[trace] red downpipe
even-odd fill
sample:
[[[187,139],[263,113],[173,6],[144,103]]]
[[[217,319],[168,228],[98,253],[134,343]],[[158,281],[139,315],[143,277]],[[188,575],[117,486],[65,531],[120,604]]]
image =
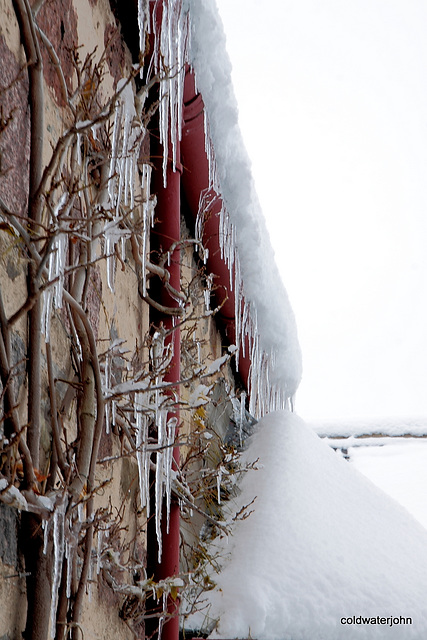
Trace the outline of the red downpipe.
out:
[[[179,142],[177,140],[176,159],[176,171],[172,166],[172,146],[168,132],[168,159],[166,173],[166,187],[163,182],[163,148],[158,137],[153,135],[150,154],[154,169],[152,175],[152,193],[156,194],[157,204],[155,213],[156,223],[153,232],[153,243],[161,253],[168,252],[174,243],[179,243],[181,238],[180,219],[180,192],[181,172]],[[166,506],[163,507],[162,520],[162,551],[161,562],[156,564],[155,579],[159,581],[179,574],[180,526],[180,513],[178,504],[172,499],[170,508],[169,527],[167,532]],[[180,329],[174,325],[173,317],[166,314],[156,314],[156,324],[162,323],[164,328],[171,333],[165,342],[173,344],[173,356],[168,370],[164,377],[164,381],[174,383],[173,393],[179,394],[181,344]],[[167,603],[167,612],[171,617],[164,625],[162,631],[162,640],[179,640],[179,600],[174,601],[170,596]],[[181,267],[180,248],[178,245],[170,254],[169,266],[165,267],[169,270],[169,282],[174,289],[180,291],[180,273]],[[159,302],[166,307],[177,308],[178,303],[162,285],[159,295]],[[161,25],[163,2],[151,3],[157,25]],[[177,445],[173,450],[174,466],[177,470],[180,465],[179,447]],[[179,403],[169,417],[175,417],[179,425]]]
[[[168,162],[166,188],[163,187],[162,158],[154,158],[154,165],[152,192],[157,195],[155,235],[157,244],[162,252],[167,252],[175,242],[180,242],[180,170],[173,172],[171,161]],[[179,574],[180,522],[179,506],[172,500],[170,508],[169,531],[166,530],[166,510],[164,506],[162,516],[162,553],[161,562],[157,565],[156,580],[163,580],[169,577]],[[179,391],[180,369],[180,330],[174,326],[174,321],[172,316],[165,314],[157,318],[156,322],[163,325],[165,329],[171,332],[166,342],[173,344],[173,355],[169,369],[163,378],[167,382],[176,383],[172,390],[176,395]],[[179,634],[179,623],[178,610],[179,602],[169,598],[168,603],[168,613],[172,616],[169,621],[165,623],[162,633],[162,640],[178,640]],[[174,249],[170,256],[170,265],[168,269],[170,276],[169,282],[176,290],[180,290],[180,247]],[[165,306],[175,308],[179,305],[168,293],[163,286],[160,293],[160,303]],[[175,468],[179,468],[180,461],[179,447],[175,447],[173,453]],[[179,411],[178,406],[170,417],[175,417],[179,423]]]

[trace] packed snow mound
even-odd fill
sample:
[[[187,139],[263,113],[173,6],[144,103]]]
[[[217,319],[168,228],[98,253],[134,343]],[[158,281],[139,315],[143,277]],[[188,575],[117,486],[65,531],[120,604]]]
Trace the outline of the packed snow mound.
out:
[[[286,411],[268,414],[261,422],[245,455],[248,461],[258,457],[258,470],[245,473],[239,504],[246,504],[256,495],[255,511],[247,520],[239,521],[229,542],[221,541],[224,564],[222,572],[214,577],[218,587],[209,595],[210,613],[193,620],[193,627],[212,626],[214,619],[220,619],[210,638],[255,638],[259,640],[346,640],[369,638],[420,639],[427,638],[427,533],[404,508],[383,493],[322,441],[300,418]],[[355,624],[361,617],[370,618],[369,624]],[[390,625],[390,618],[402,620],[407,622]],[[389,620],[380,624],[381,618]]]

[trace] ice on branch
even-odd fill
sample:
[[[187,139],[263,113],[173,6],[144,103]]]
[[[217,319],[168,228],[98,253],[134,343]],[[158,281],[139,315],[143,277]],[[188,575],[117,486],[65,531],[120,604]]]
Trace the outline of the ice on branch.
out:
[[[126,210],[133,211],[135,206],[135,175],[139,153],[144,131],[141,123],[137,116],[133,90],[129,79],[122,79],[118,82],[117,87],[118,96],[115,108],[108,182],[109,207],[112,213],[112,219],[104,225],[104,252],[107,259],[107,282],[110,289],[114,293],[115,258],[116,245],[120,244],[120,250],[124,260],[124,242],[130,235],[130,231],[124,227],[122,207]]]
[[[69,198],[68,194],[64,193],[57,204],[53,211],[53,223],[56,228],[53,237],[49,254],[48,263],[48,279],[50,284],[43,294],[42,329],[47,344],[50,340],[50,328],[52,308],[58,309],[62,307],[63,290],[66,264],[67,246],[67,239],[66,228],[63,222],[57,218],[69,199],[65,214],[71,208],[73,199]]]

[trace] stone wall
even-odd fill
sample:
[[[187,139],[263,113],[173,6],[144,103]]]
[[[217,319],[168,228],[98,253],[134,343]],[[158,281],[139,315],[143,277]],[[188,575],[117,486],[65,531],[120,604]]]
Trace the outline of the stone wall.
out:
[[[147,267],[146,259],[157,261],[150,253],[151,214],[156,201],[150,193],[150,122],[147,113],[156,103],[156,95],[150,97],[142,115],[135,110],[129,135],[137,134],[127,153],[134,163],[122,180],[118,163],[112,172],[112,157],[121,155],[114,135],[125,149],[126,113],[133,109],[141,82],[132,65],[136,55],[128,50],[130,26],[117,20],[124,8],[103,0],[50,0],[33,4],[43,65],[42,170],[55,160],[42,191],[42,222],[34,224],[27,214],[31,210],[30,151],[31,128],[30,85],[16,8],[22,3],[0,0],[0,288],[4,312],[0,323],[2,344],[10,343],[6,369],[2,370],[4,409],[0,432],[0,480],[3,484],[0,505],[0,640],[19,640],[27,623],[26,638],[41,638],[26,619],[27,606],[36,576],[28,576],[28,541],[22,503],[14,504],[13,498],[27,499],[33,534],[39,540],[40,564],[53,562],[53,586],[64,595],[58,600],[56,637],[78,637],[107,639],[144,637],[145,593],[150,591],[150,575],[146,576],[147,557],[156,547],[147,536],[147,506],[142,497],[144,481],[154,483],[161,454],[154,450],[159,433],[158,414],[180,407],[180,458],[198,509],[192,518],[186,510],[187,547],[192,549],[205,519],[202,514],[206,501],[199,482],[203,469],[219,470],[224,452],[220,446],[234,420],[231,400],[236,379],[229,363],[205,378],[207,365],[225,355],[228,344],[216,326],[214,314],[206,312],[206,273],[193,243],[184,244],[180,250],[182,291],[184,298],[181,334],[183,383],[175,396],[166,390],[158,407],[145,387],[161,380],[166,370],[157,361],[167,358],[167,340],[159,357],[154,338],[159,315],[141,295],[143,277],[164,286],[167,265]],[[32,311],[35,299],[43,301],[43,334],[40,347],[41,427],[37,450],[36,481],[29,485],[27,468],[17,441],[28,439],[32,426],[29,416],[33,390],[28,376]],[[100,396],[107,408],[98,442],[89,441],[97,461],[94,476],[81,478],[80,466],[86,422],[96,428]],[[146,422],[146,440],[138,446],[137,404]],[[5,391],[10,379],[17,418],[11,421]],[[166,583],[151,589],[162,602],[163,592],[170,598],[177,586]],[[79,589],[87,554],[89,571],[81,593]],[[83,309],[85,320],[75,316],[71,298]],[[29,283],[39,278],[41,286],[32,299]],[[55,267],[50,258],[63,252],[64,265]],[[182,223],[182,240],[190,239],[194,232]],[[213,475],[209,474],[207,495],[218,485]],[[207,395],[204,403],[193,401],[198,389]],[[70,546],[59,551],[58,536],[64,536]],[[125,77],[131,89],[115,95]],[[70,298],[59,300],[58,281]],[[149,468],[143,478],[141,454]],[[81,594],[81,609],[77,619],[73,618]],[[100,367],[102,387],[97,383],[96,366]],[[47,561],[40,551],[46,539]],[[184,568],[192,570],[190,552]],[[163,478],[160,493],[169,491]],[[54,290],[54,298],[46,302],[49,290]],[[216,445],[206,454],[212,437]],[[56,556],[62,552],[63,560],[58,566]],[[86,342],[92,335],[97,348]],[[113,124],[121,117],[121,130]],[[152,455],[143,448],[152,444]],[[56,428],[61,444],[55,443]]]

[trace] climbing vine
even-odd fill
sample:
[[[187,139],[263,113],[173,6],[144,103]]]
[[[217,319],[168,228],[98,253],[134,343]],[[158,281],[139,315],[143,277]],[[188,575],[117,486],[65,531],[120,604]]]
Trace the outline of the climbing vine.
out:
[[[105,98],[106,56],[94,52],[81,59],[78,48],[71,50],[74,86],[65,77],[60,57],[36,18],[40,2],[31,7],[27,0],[15,0],[14,7],[26,56],[25,64],[1,91],[0,146],[20,114],[11,96],[16,86],[26,87],[30,107],[28,181],[18,175],[25,167],[9,166],[27,191],[20,205],[0,188],[1,240],[2,258],[13,262],[19,273],[16,296],[10,296],[10,285],[5,278],[0,287],[0,370],[2,413],[0,428],[0,501],[19,512],[26,580],[27,610],[26,640],[83,636],[83,605],[96,583],[116,597],[120,616],[135,636],[140,638],[147,620],[155,618],[158,632],[171,614],[167,600],[178,602],[187,588],[192,611],[202,591],[211,587],[205,570],[208,559],[202,538],[196,545],[191,535],[182,541],[184,571],[159,581],[146,573],[145,536],[149,520],[154,521],[158,557],[162,552],[161,519],[168,519],[172,502],[179,503],[185,521],[191,524],[194,512],[203,519],[206,537],[229,531],[221,504],[234,489],[243,424],[247,423],[244,396],[234,399],[226,372],[235,349],[230,347],[214,358],[207,343],[198,336],[198,326],[218,312],[210,306],[214,279],[203,264],[204,249],[200,239],[185,238],[163,252],[150,250],[150,238],[156,215],[156,198],[150,192],[152,166],[145,151],[151,121],[165,97],[163,91],[177,71],[166,66],[141,80],[144,58],[117,82],[109,98]],[[121,273],[135,283],[141,302],[140,317],[148,317],[148,308],[174,320],[168,324],[152,321],[134,342],[119,333],[104,297],[114,294]],[[62,98],[62,134],[48,141],[44,120],[46,101],[42,50],[54,68]],[[206,410],[219,384],[225,391],[223,405],[229,405],[240,441],[223,444],[223,437]],[[179,290],[170,283],[168,264],[172,252],[191,256],[197,248],[192,277],[183,278]],[[180,380],[168,381],[177,330],[180,334],[182,365]],[[155,297],[154,280],[177,304],[169,307]],[[111,489],[118,474],[121,478],[122,501],[113,498]]]

